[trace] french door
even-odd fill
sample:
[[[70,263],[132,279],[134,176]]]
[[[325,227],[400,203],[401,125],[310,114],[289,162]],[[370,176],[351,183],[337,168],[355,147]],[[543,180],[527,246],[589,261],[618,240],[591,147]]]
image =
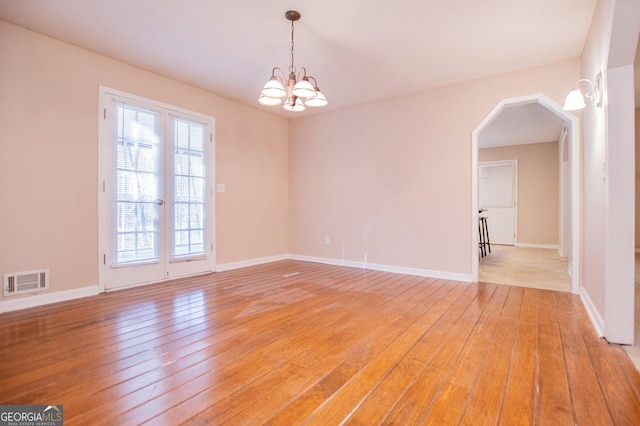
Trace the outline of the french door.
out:
[[[214,249],[213,190],[213,118],[190,112],[106,88],[101,88],[100,123],[100,196],[99,202],[100,224],[100,285],[103,290],[110,290],[213,271],[215,263]]]

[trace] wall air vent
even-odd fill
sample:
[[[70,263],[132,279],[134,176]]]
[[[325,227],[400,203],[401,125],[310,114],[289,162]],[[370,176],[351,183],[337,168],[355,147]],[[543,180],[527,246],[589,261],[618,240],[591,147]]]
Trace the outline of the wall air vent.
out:
[[[4,274],[4,296],[8,296],[29,293],[35,293],[49,288],[49,269],[44,269],[40,270]]]

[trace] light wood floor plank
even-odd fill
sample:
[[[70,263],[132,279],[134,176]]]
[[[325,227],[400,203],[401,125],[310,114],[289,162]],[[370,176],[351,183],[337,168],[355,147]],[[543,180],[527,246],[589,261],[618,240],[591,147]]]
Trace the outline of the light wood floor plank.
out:
[[[510,287],[509,293],[496,324],[495,331],[491,336],[486,337],[491,340],[488,344],[487,353],[481,367],[478,372],[478,378],[468,398],[467,405],[460,423],[464,425],[494,425],[498,424],[508,374],[517,330],[520,319],[521,308],[524,292],[522,288]]]
[[[593,367],[594,371],[608,407],[610,415],[615,425],[640,424],[640,398],[636,392],[632,383],[638,383],[638,374],[628,369],[631,363],[627,356],[622,357],[629,362],[619,363],[618,356],[626,355],[620,345],[609,344],[603,339],[598,338],[594,330],[586,323],[587,315],[582,306],[578,306],[579,300],[572,299],[571,303],[580,320],[579,322]]]
[[[123,367],[125,362],[130,365],[129,369],[134,378],[145,371],[152,371],[159,365],[157,355],[161,354],[170,355],[171,353],[162,348],[162,351],[148,351],[149,342],[145,339],[129,339],[126,332],[117,333],[121,340],[110,347],[104,346],[104,340],[101,336],[97,336],[101,345],[79,357],[74,357],[67,366],[59,366],[59,368],[67,368],[72,367],[84,373],[86,364],[85,359],[89,358],[90,362],[98,363],[107,360],[111,349],[115,349],[120,357],[119,367]],[[207,322],[205,317],[197,315],[195,318],[196,322],[189,327],[189,332],[196,330],[200,335],[196,336],[200,341],[182,343],[187,345],[187,350],[196,349],[203,337],[213,337],[210,331],[211,321]],[[229,340],[238,334],[238,329],[226,327],[222,322],[218,321],[215,330],[219,332],[214,336],[220,341],[228,342],[233,345],[237,345],[237,341]],[[182,338],[187,337],[180,320],[176,320],[174,324],[180,330],[167,330],[163,335],[164,339],[172,337]],[[33,390],[33,384],[39,384],[35,380],[37,376],[31,370],[30,375],[31,382],[25,382],[29,389]],[[147,359],[148,370],[146,370],[137,362],[141,359]],[[244,317],[242,320],[234,319],[235,327],[250,319]],[[125,379],[126,371],[117,376],[121,379]],[[74,382],[78,377],[68,377],[69,381]],[[104,368],[113,370],[113,365],[108,365]],[[113,380],[114,376],[104,376],[109,380]],[[70,383],[61,383],[62,389]],[[177,311],[173,310],[172,316],[175,317]],[[157,331],[152,331],[149,335],[153,336]],[[193,307],[194,311],[203,310]],[[132,357],[126,357],[130,354],[136,354]],[[132,346],[127,346],[127,343],[132,343]],[[11,384],[7,380],[7,387]],[[232,311],[235,315],[237,309]],[[140,384],[140,379],[135,381]],[[169,359],[162,362],[170,362]],[[46,376],[45,381],[50,379]],[[231,313],[227,311],[225,315]],[[195,320],[191,316],[191,321]],[[273,317],[271,321],[277,319]],[[18,380],[23,379],[19,376]],[[139,357],[141,353],[143,358]]]
[[[568,294],[556,293],[554,297],[558,314],[559,328],[562,340],[564,357],[565,357],[576,424],[583,424],[596,423],[604,426],[613,424],[604,396],[600,390],[597,378],[586,346],[580,331],[580,316],[571,315],[570,298]]]
[[[539,393],[538,419],[540,424],[574,424],[573,412],[569,392],[567,373],[557,320],[552,291],[541,291],[539,298],[538,325],[538,347],[537,386]]]
[[[525,289],[523,293],[523,297],[519,321],[517,325],[516,340],[510,358],[510,365],[503,399],[499,424],[506,425],[531,425],[535,423],[537,410],[537,405],[539,401],[536,383],[536,371],[538,340],[537,330],[538,326],[538,306],[539,290]]]
[[[440,388],[428,406],[427,411],[422,421],[428,424],[432,424],[441,421],[448,424],[457,424],[466,406],[472,390],[475,386],[479,371],[485,362],[493,362],[487,359],[487,355],[492,339],[495,334],[499,316],[509,291],[507,286],[498,286],[486,308],[467,339],[458,357],[441,383]]]
[[[354,407],[359,407],[370,394],[386,377],[406,356],[417,344],[422,337],[430,330],[433,325],[442,315],[447,307],[446,304],[436,304],[433,309],[426,309],[422,306],[422,314],[395,340],[375,358],[361,368],[339,391],[335,392],[333,397],[312,414],[306,421],[317,422],[326,420],[332,423],[342,423],[350,417]],[[413,311],[418,314],[421,311]],[[410,314],[403,317],[410,317]]]
[[[359,288],[371,288],[371,286],[376,286],[380,288],[385,287],[390,291],[404,292],[407,289],[400,287],[395,287],[392,285],[394,280],[399,278],[381,274],[371,275],[365,280],[359,280]],[[218,389],[214,387],[204,389],[197,397],[190,399],[187,405],[192,406],[200,401],[204,404],[209,404],[211,399],[210,393],[214,393],[218,398],[222,398],[233,392],[236,387],[235,385],[229,385],[228,381],[220,384],[223,390]],[[184,412],[188,413],[193,411],[193,409],[185,409],[185,407],[180,407],[176,409],[172,409],[173,413]],[[297,347],[304,347],[304,340],[297,340]],[[317,343],[317,333],[309,332],[308,334],[313,336],[315,342]],[[317,322],[312,324],[316,329],[320,325]],[[278,354],[281,358],[283,354],[281,349]],[[288,336],[288,339],[294,338],[295,341],[295,336]],[[251,381],[252,377],[249,377],[247,380]],[[250,370],[256,370],[255,367]],[[244,372],[244,369],[239,370]],[[297,325],[295,328],[298,329]]]
[[[435,327],[422,338],[432,339],[438,344],[433,347],[434,354],[430,359],[426,367],[409,389],[405,393],[402,399],[393,408],[385,419],[383,423],[394,424],[418,424],[428,412],[428,408],[439,390],[443,385],[450,368],[457,359],[464,344],[489,301],[496,287],[488,285],[473,285],[456,301],[439,322],[439,327]]]
[[[288,260],[236,270],[182,279],[0,315],[0,404],[64,404],[65,424],[227,424],[232,425],[287,424],[508,424],[640,424],[640,376],[622,349],[597,337],[577,295],[493,284],[459,282]]]

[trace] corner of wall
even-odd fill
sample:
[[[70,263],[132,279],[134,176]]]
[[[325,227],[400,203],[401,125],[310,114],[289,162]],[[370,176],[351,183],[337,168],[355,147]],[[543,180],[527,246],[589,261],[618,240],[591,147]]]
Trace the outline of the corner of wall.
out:
[[[583,287],[580,292],[580,297],[584,307],[599,337],[604,335],[604,321],[602,317],[599,313],[586,290]]]

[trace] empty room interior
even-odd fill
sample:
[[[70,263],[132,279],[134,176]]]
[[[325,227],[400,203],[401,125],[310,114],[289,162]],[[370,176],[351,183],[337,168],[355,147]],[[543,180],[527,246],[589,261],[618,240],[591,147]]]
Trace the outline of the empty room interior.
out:
[[[640,51],[640,0],[410,1],[196,1],[0,0],[0,276],[0,421],[31,409],[63,419],[65,424],[523,424],[640,424],[640,299],[636,261],[640,248]]]

